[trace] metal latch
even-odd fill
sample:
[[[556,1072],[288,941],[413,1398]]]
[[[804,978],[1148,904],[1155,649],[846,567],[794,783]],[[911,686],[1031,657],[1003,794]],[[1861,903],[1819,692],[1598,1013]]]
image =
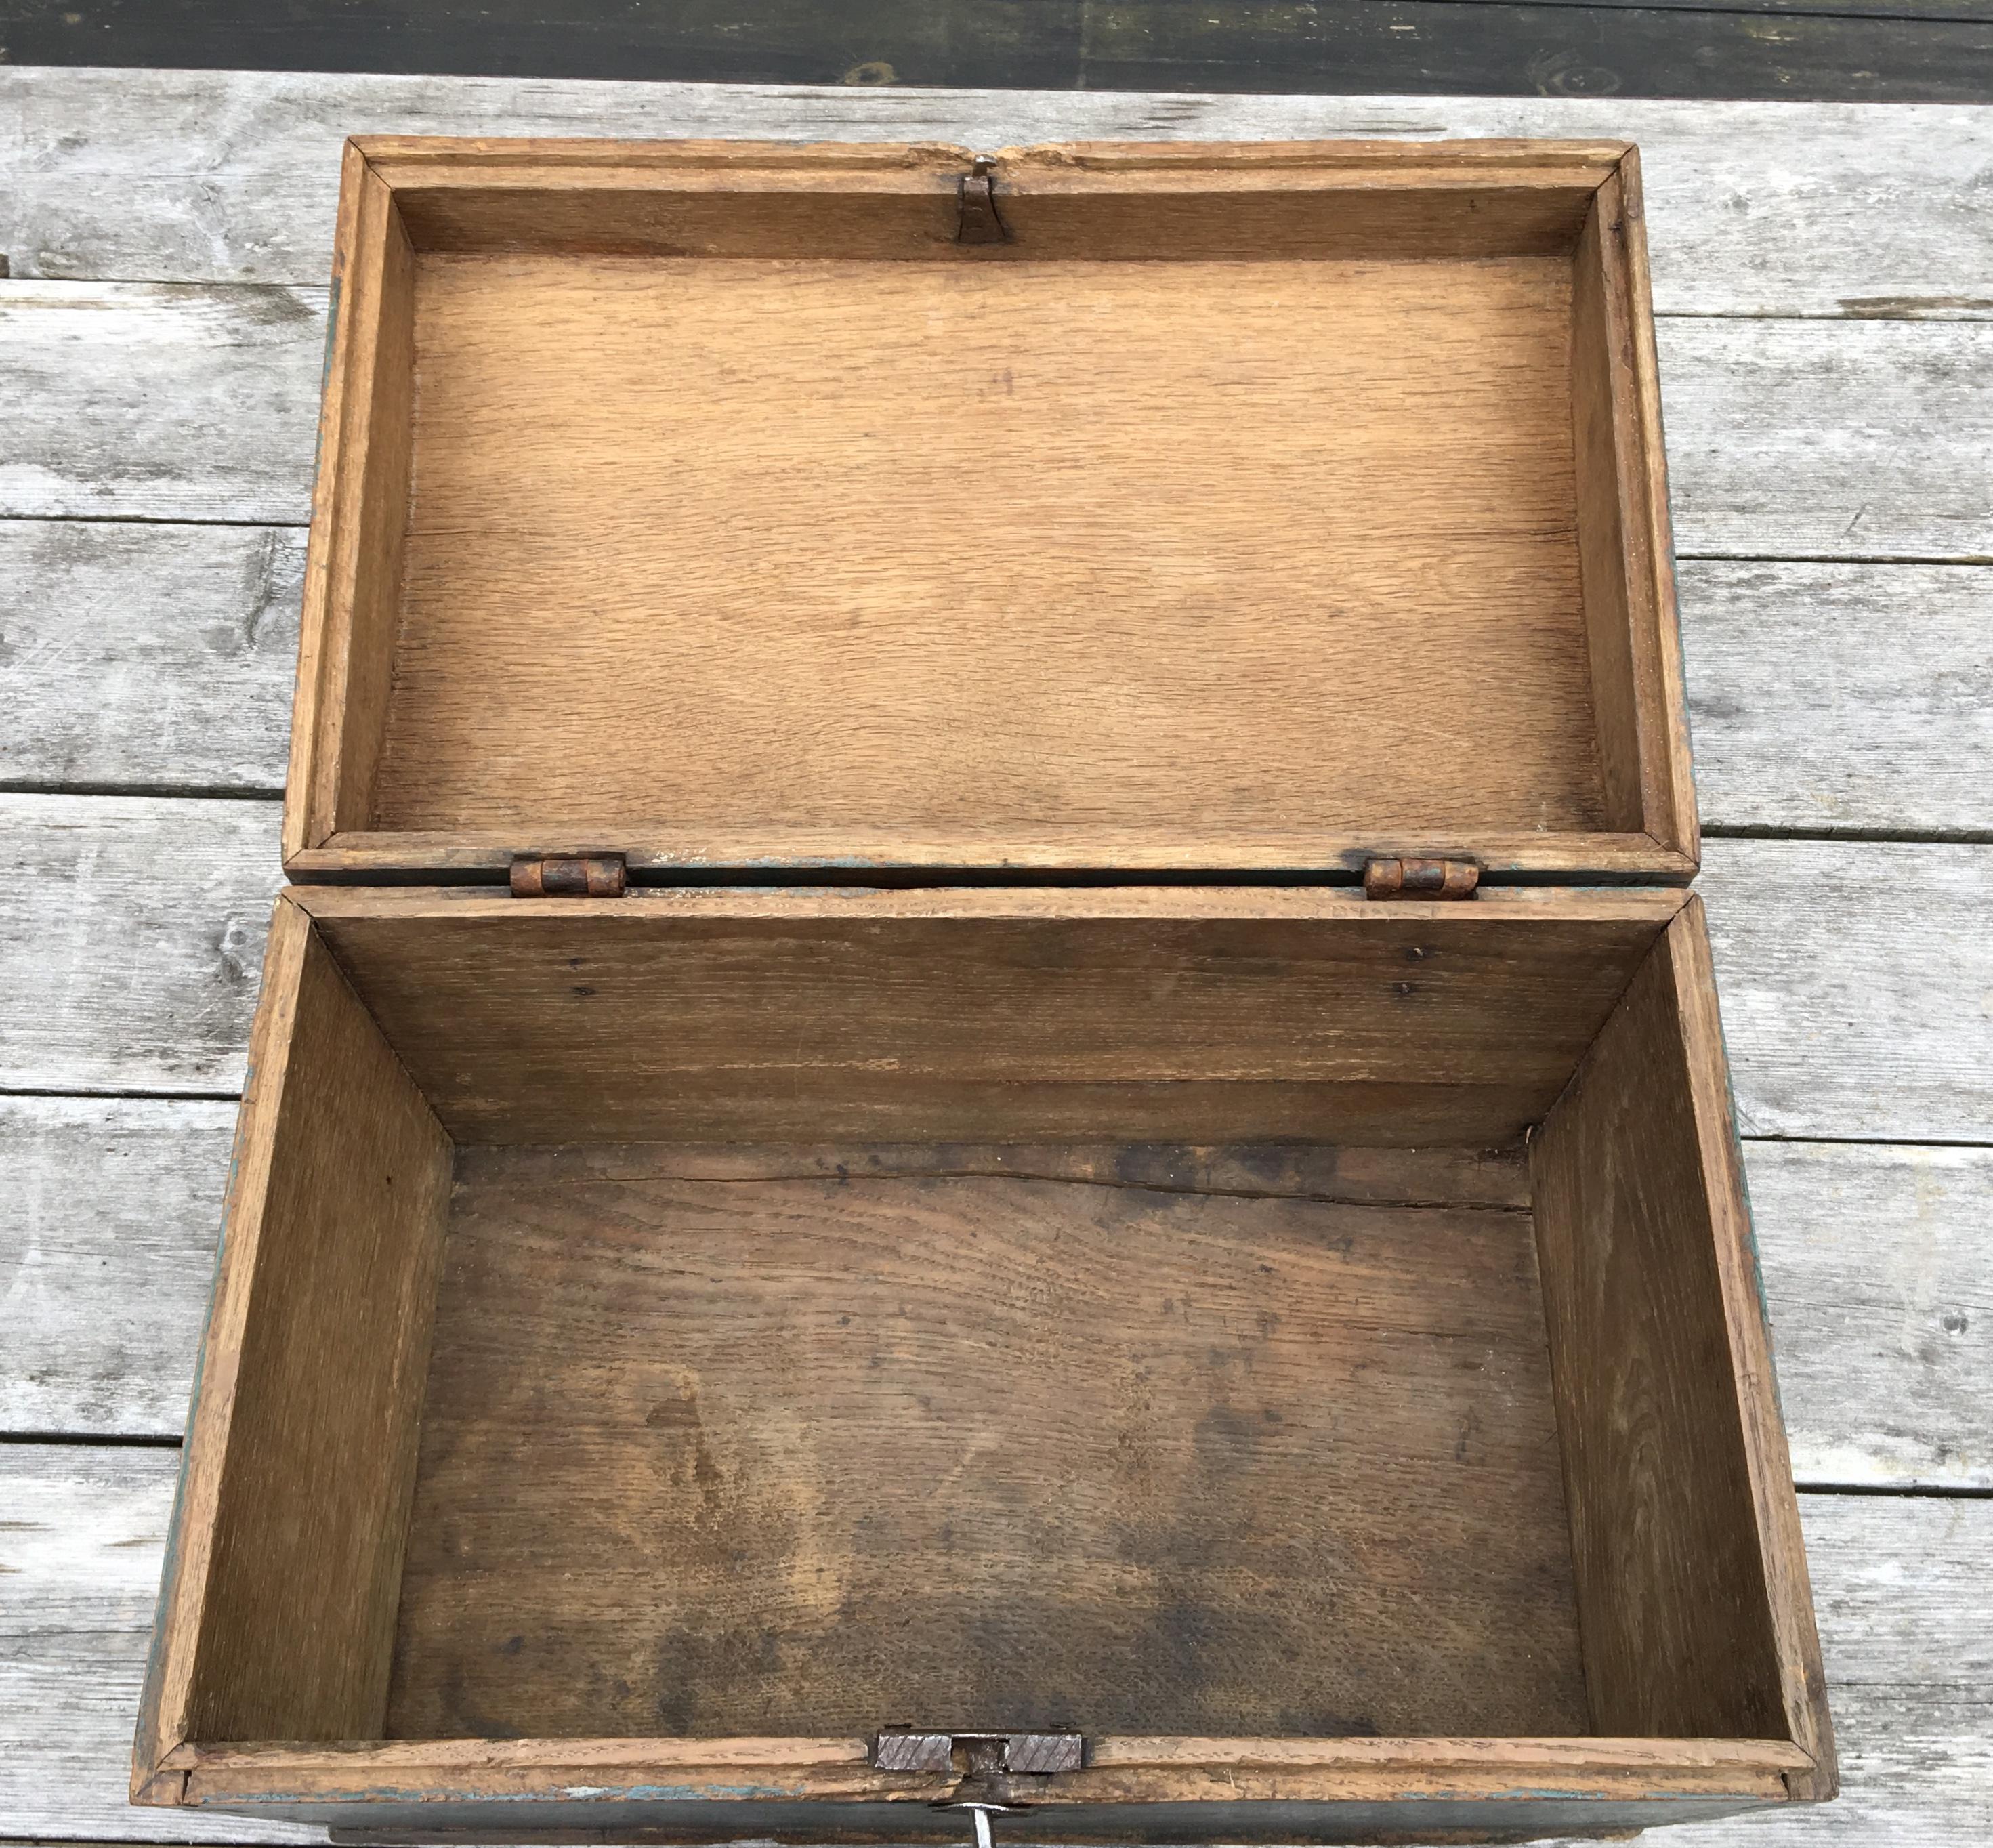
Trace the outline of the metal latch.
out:
[[[1473,861],[1431,858],[1379,858],[1366,862],[1362,882],[1366,897],[1374,900],[1406,899],[1457,900],[1471,897],[1477,889],[1480,869]]]
[[[971,1812],[977,1848],[990,1848],[990,1815],[1024,1807],[1033,1786],[1027,1781],[1020,1792],[1017,1781],[1042,1778],[1081,1768],[1084,1760],[1083,1736],[1069,1730],[1028,1732],[930,1732],[907,1728],[884,1728],[873,1738],[872,1764],[882,1771],[960,1774],[954,1790],[934,1807]]]
[[[513,896],[524,897],[610,897],[624,896],[627,884],[627,863],[621,853],[566,856],[519,857],[514,859],[510,869],[510,889]]]
[[[959,181],[959,220],[955,241],[961,244],[1000,244],[1007,241],[1007,234],[996,209],[990,171],[992,163],[987,158],[979,157],[974,161],[971,173]]]

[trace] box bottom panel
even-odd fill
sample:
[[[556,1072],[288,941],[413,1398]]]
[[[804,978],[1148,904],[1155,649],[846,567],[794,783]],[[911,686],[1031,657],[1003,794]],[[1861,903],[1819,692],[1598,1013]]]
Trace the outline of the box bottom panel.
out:
[[[1590,1731],[1526,1167],[1516,1151],[998,1146],[682,1146],[460,1149],[439,1295],[385,1730],[390,1737],[856,1735],[894,1723],[952,1730],[1068,1725],[1092,1734],[1560,1736]]]

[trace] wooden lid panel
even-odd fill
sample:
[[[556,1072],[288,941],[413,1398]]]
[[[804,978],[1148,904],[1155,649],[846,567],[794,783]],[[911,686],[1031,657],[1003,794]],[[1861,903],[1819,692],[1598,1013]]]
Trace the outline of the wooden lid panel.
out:
[[[1667,687],[1636,684],[1673,612],[1649,610],[1645,647],[1602,583],[1626,554],[1617,454],[1581,440],[1575,386],[1601,288],[1578,279],[1600,182],[1618,185],[1619,149],[1554,144],[1027,151],[990,165],[1004,242],[953,242],[969,157],[949,149],[784,150],[397,142],[349,155],[342,316],[328,400],[286,856],[296,876],[490,873],[524,852],[620,850],[636,869],[1354,870],[1372,851],[1461,854],[1497,876],[1684,877],[1694,842],[1667,812]]]

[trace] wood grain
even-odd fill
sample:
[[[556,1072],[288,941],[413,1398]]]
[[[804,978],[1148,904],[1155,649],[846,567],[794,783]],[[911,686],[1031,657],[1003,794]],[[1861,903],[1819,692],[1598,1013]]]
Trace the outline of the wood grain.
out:
[[[1993,412],[1992,332],[1973,322],[1673,319],[1657,326],[1677,549],[1684,555],[1760,558],[1984,560],[1990,494],[1978,463]],[[113,283],[0,282],[0,401],[8,405],[12,439],[0,472],[0,514],[303,523],[308,510],[315,410],[324,334],[323,289],[151,287]],[[192,402],[218,408],[191,444],[177,407]]]
[[[0,238],[17,277],[320,284],[330,269],[340,143],[348,134],[699,136],[959,142],[979,149],[1068,139],[1290,139],[1347,136],[1541,136],[1632,139],[1642,145],[1653,241],[1655,306],[1663,313],[1968,316],[1993,315],[1993,251],[1972,206],[1974,178],[1993,151],[1993,108],[1649,101],[1625,97],[1276,96],[793,87],[320,73],[306,78],[248,71],[6,70],[0,79],[21,138],[16,184],[0,203]]]
[[[1578,603],[1564,386],[1566,286],[1547,262],[1378,270],[1373,267],[894,265],[508,258],[422,264],[416,328],[422,404],[391,705],[370,828],[716,843],[794,833],[852,840],[888,827],[993,860],[1015,836],[1075,835],[1069,856],[1159,826],[1174,839],[1226,837],[1240,864],[1261,863],[1266,838],[1350,832],[1453,841],[1482,829],[1581,832],[1602,821]],[[1432,380],[1444,377],[1444,416],[1423,415]],[[573,586],[586,582],[588,621],[577,633]],[[949,484],[975,483],[968,518]],[[672,517],[651,516],[667,477]],[[1297,379],[1296,347],[1321,357]]]
[[[1993,1303],[1984,1286],[1993,1251],[1978,1204],[1993,1186],[1993,1153],[1982,1149],[1747,1142],[1744,1151],[1796,1477],[1802,1487],[1993,1488],[1982,1407],[1993,1392]],[[210,1283],[234,1106],[211,1102],[15,1098],[0,1101],[0,1165],[12,1175],[22,1211],[0,1220],[0,1275],[11,1293],[10,1348],[18,1365],[0,1385],[0,1433],[170,1437],[183,1428],[193,1362]],[[1386,1166],[1359,1165],[1347,1149],[1328,1167],[1300,1160],[1303,1150],[1261,1146],[1247,1154],[1179,1146],[1150,1150],[1133,1173],[1151,1186],[1224,1193],[1279,1186],[1355,1203],[1453,1197],[1493,1205],[1516,1201],[1510,1163],[1490,1156],[1441,1164],[1413,1197],[1385,1190],[1411,1151],[1390,1151]],[[743,1170],[727,1151],[679,1145],[668,1153],[606,1146],[575,1154],[575,1173],[611,1179],[651,1174],[715,1177]],[[1124,1178],[1129,1155],[1057,1144],[1010,1151],[1006,1171],[1045,1177]],[[808,1152],[797,1173],[833,1174],[843,1153],[830,1147]],[[893,1152],[894,1165],[936,1164],[949,1151],[914,1146]]]
[[[1866,831],[1934,838],[1993,835],[1993,782],[1981,770],[1993,753],[1993,572],[1976,566],[1857,566],[1702,562],[1681,566],[1687,681],[1701,803],[1712,822],[1762,828]]]
[[[1984,1409],[1993,1399],[1993,1255],[1983,1252],[1984,1201],[1993,1197],[1993,1149],[1947,1147],[1870,1147],[1800,1143],[1745,1143],[1745,1162],[1766,1296],[1772,1310],[1781,1397],[1796,1477],[1806,1484],[1993,1490],[1993,1456]]]
[[[25,63],[96,59],[126,65],[238,66],[288,70],[481,71],[571,79],[603,77],[892,87],[944,84],[987,89],[1438,92],[1526,96],[1782,96],[1847,101],[1984,101],[1989,91],[1981,72],[1993,36],[1981,0],[1718,0],[1685,19],[1684,0],[1325,0],[1304,17],[1236,3],[1188,9],[1166,0],[1137,0],[1097,17],[1079,0],[1017,0],[993,14],[960,0],[919,7],[870,0],[827,19],[795,0],[743,0],[644,22],[607,8],[575,12],[532,0],[386,0],[364,17],[156,17],[143,12],[70,22],[62,14],[26,12],[12,31],[10,55]]]
[[[176,1801],[151,1775],[185,1739],[368,1737],[381,1723],[449,1175],[449,1142],[296,906],[281,901],[272,931],[254,1068],[241,1120],[214,1307],[205,1341],[171,1567],[162,1597],[162,1648],[148,1685],[135,1769],[135,1797]]]
[[[0,1371],[0,1434],[175,1437],[184,1429],[195,1355],[210,1291],[235,1113],[233,1102],[0,1097],[0,1170],[9,1176],[9,1209],[0,1217],[0,1293],[6,1301],[7,1366]]]
[[[1925,1142],[1993,1140],[1993,1031],[1974,1009],[1993,977],[1984,896],[1993,857],[1984,846],[1718,840],[1707,843],[1704,874],[1741,1123],[1745,1134]],[[231,1091],[239,1084],[259,944],[276,876],[274,804],[0,796],[0,838],[13,873],[0,887],[0,1020],[8,1054],[0,1083],[26,1089]],[[1906,939],[1896,914],[1869,903],[1870,893],[1915,890],[1918,934]],[[162,885],[151,873],[175,861],[196,872]],[[347,903],[326,889],[314,903]]]
[[[1571,384],[1580,563],[1593,703],[1607,813],[1616,826],[1643,827],[1693,860],[1698,852],[1696,807],[1680,683],[1665,456],[1660,427],[1639,154],[1629,149],[1595,195],[1577,244],[1573,268]]]
[[[1601,1733],[1788,1737],[1817,1761],[1819,1772],[1796,1782],[1796,1795],[1830,1796],[1835,1785],[1832,1745],[1807,1576],[1733,1142],[1700,902],[1691,901],[1639,972],[1531,1145],[1531,1170],[1592,1718]]]
[[[224,520],[303,524],[307,507],[326,316],[324,288],[198,288],[0,281],[0,405],[9,434],[0,463],[0,514],[45,518]]]
[[[299,893],[361,997],[450,1132],[460,1140],[1063,1139],[1507,1142],[1547,1110],[1662,923],[1652,900],[1550,895],[1506,909],[1496,904],[1372,905],[1347,896],[1089,891],[920,894],[653,893],[639,900],[412,901],[311,888]]]
[[[148,1449],[10,1446],[0,1447],[0,1491],[17,1525],[0,1533],[0,1561],[15,1569],[0,1607],[0,1696],[22,1722],[13,1751],[0,1757],[0,1812],[18,1835],[143,1840],[255,1843],[323,1839],[323,1831],[195,1809],[129,1809],[125,1801],[131,1712],[138,1695],[176,1473],[174,1454]],[[1993,1561],[1993,1512],[1984,1501],[1809,1495],[1802,1501],[1848,1785],[1837,1803],[1782,1818],[1758,1817],[1676,1829],[1668,1838],[1701,1848],[1748,1848],[1767,1842],[1864,1843],[1911,1836],[1937,1848],[1978,1848],[1993,1822],[1993,1761],[1984,1689],[1993,1675],[1984,1626],[1975,1621]]]
[[[1993,832],[1993,788],[1978,767],[1993,746],[1993,653],[1983,644],[1993,618],[1993,569],[1980,566],[1690,561],[1680,566],[1680,599],[1700,807],[1712,825],[1932,835]],[[154,791],[273,794],[283,785],[303,544],[296,530],[0,521],[0,560],[19,589],[4,633],[12,654],[0,686],[0,780],[30,787],[73,783]]]
[[[349,145],[333,287],[338,305],[327,360],[301,639],[290,782],[299,794],[286,808],[285,845],[289,851],[363,818],[376,782],[391,675],[412,468],[415,258],[387,187]]]
[[[955,1150],[948,1173],[906,1173],[854,1146],[843,1172],[812,1179],[576,1178],[528,1152],[484,1151],[458,1179],[446,1249],[388,1730],[392,1736],[862,1734],[904,1712],[934,1725],[1049,1724],[1070,1713],[1092,1732],[1561,1734],[1584,1728],[1560,1472],[1527,1214],[1513,1208],[1387,1207],[1003,1175],[1003,1149]]]
[[[0,1084],[9,1088],[226,1094],[238,1090],[270,901],[281,880],[275,849],[279,813],[273,803],[0,794]]]
[[[1984,1002],[1989,938],[1984,924],[1993,856],[1987,848],[1742,840],[1708,845],[1700,886],[1708,909],[1740,1127],[1744,1135],[1868,1136],[1962,1142],[1993,1140],[1993,1022]],[[1914,893],[1914,929],[1878,894]]]
[[[0,521],[0,579],[9,586],[0,654],[0,784],[162,793],[268,793],[280,787],[296,658],[303,569],[302,537],[291,529]]]

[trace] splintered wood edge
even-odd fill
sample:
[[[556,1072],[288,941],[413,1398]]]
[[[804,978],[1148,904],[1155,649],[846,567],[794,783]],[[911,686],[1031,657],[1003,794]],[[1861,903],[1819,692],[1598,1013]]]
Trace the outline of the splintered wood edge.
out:
[[[1502,1798],[1721,1796],[1755,1803],[1786,1800],[1790,1778],[1810,1774],[1814,1761],[1786,1741],[1674,1739],[1220,1738],[1109,1737],[1089,1742],[1087,1767],[1034,1787],[1034,1803],[1270,1800],[1386,1800],[1424,1795]],[[828,1737],[396,1741],[312,1746],[279,1744],[186,1747],[180,1754],[190,1802],[217,1804],[405,1798],[432,1801],[539,1795],[552,1798],[638,1797],[725,1802],[774,1798],[925,1802],[952,1786],[954,1775],[882,1772],[871,1768],[868,1740]]]
[[[134,1746],[132,1800],[135,1803],[172,1804],[183,1801],[187,1718],[216,1519],[220,1472],[227,1443],[264,1207],[292,1046],[299,982],[312,929],[309,917],[285,893],[277,901],[270,929],[235,1139],[212,1301],[193,1389],[186,1446],[169,1532],[153,1640]]]

